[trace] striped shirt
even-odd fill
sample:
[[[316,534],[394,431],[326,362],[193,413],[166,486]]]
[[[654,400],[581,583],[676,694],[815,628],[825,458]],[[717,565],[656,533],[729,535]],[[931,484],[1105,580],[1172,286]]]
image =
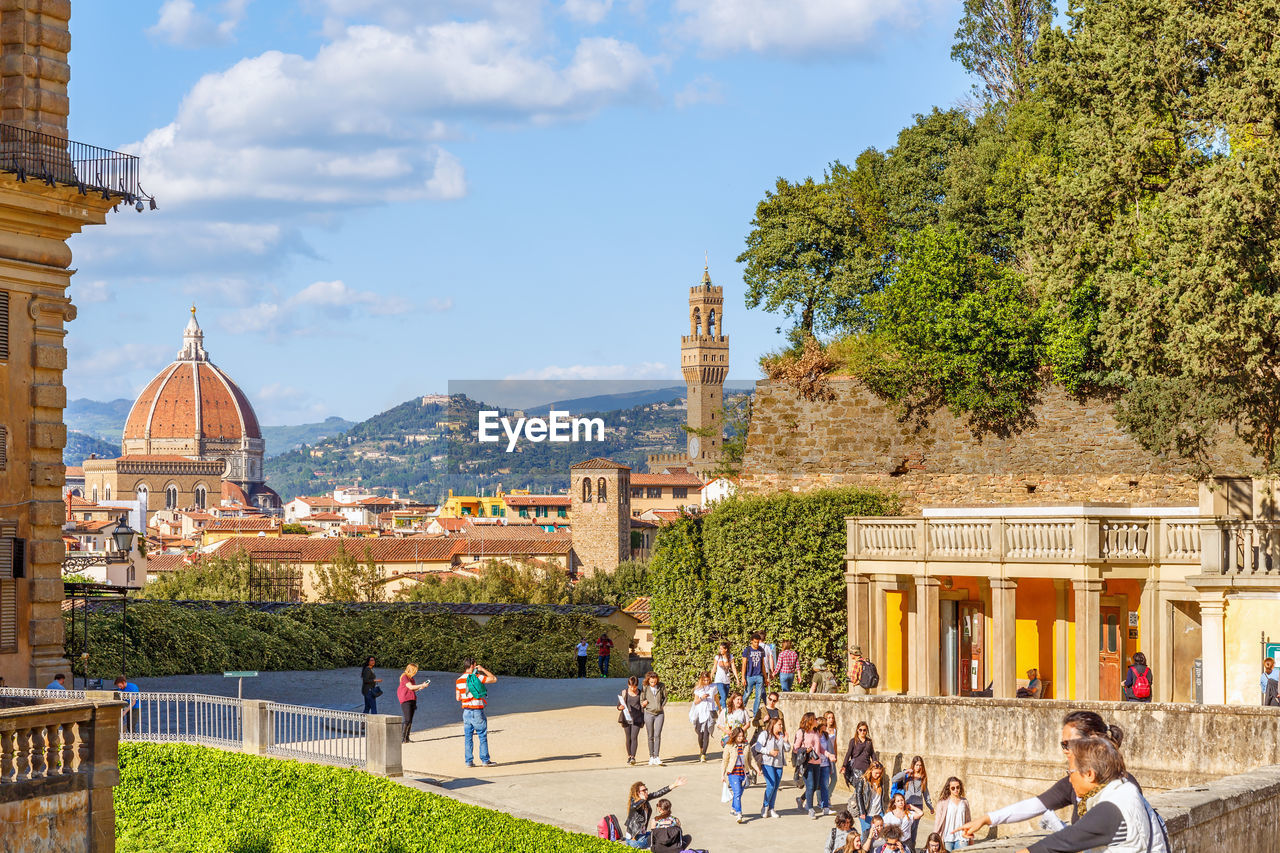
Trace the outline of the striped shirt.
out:
[[[777,661],[777,670],[779,674],[796,674],[798,666],[798,653],[792,649],[786,649],[779,653]]]
[[[486,707],[487,701],[487,697],[478,697],[472,696],[467,687],[468,675],[462,675],[456,679],[455,686],[455,692],[456,698],[461,704],[463,710],[482,710]]]
[[[746,774],[743,759],[745,749],[745,745],[739,744],[736,748],[735,762],[733,768],[729,771],[727,775],[732,776],[745,776]]]

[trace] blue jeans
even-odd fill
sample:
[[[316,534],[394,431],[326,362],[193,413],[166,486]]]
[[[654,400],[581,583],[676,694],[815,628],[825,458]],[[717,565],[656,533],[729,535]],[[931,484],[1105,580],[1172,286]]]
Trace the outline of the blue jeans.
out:
[[[481,764],[491,761],[487,739],[487,720],[484,710],[463,710],[464,742],[464,759],[467,764],[471,764],[473,759],[473,733],[479,736],[479,751]]]
[[[598,657],[598,665],[601,678],[606,677],[608,673],[610,655],[602,655]]]
[[[732,800],[731,804],[732,810],[735,814],[742,814],[742,796],[745,780],[744,776],[730,774],[728,777],[728,783],[732,793]]]
[[[962,838],[955,841],[945,841],[944,846],[945,850],[950,851],[960,850],[968,846],[969,842],[967,839]]]
[[[650,833],[646,831],[636,838],[632,839],[624,840],[624,843],[630,847],[640,849],[650,849],[651,838]]]
[[[762,807],[768,809],[774,809],[775,805],[777,792],[780,785],[783,771],[783,767],[774,767],[767,765],[763,765],[761,769],[765,779],[765,789]]]
[[[375,693],[376,687],[363,691],[364,703],[364,709],[363,713],[368,714],[377,714],[376,697]]]
[[[745,684],[743,696],[744,706],[749,695],[754,691],[754,701],[752,709],[753,718],[758,711],[763,698],[764,684],[764,680],[763,676],[749,676],[745,678]]]
[[[729,685],[722,683],[715,683],[714,686],[720,698],[720,708],[722,709],[727,708],[727,704],[729,693]]]
[[[820,767],[819,781],[822,809],[830,809],[830,794],[833,783],[834,776],[832,767],[828,765]]]
[[[781,692],[791,692],[795,677],[795,673],[785,673],[783,674],[779,674],[779,678],[781,686]]]
[[[813,809],[821,805],[821,798],[822,766],[814,764],[806,764],[804,775],[805,783],[804,808]]]

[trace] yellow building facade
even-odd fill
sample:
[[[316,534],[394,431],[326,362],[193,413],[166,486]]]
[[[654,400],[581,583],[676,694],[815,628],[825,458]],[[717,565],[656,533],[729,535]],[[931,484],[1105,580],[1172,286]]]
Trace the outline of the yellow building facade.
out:
[[[476,517],[493,518],[506,517],[507,507],[504,497],[508,494],[529,494],[527,490],[517,490],[507,493],[500,490],[494,495],[475,496],[455,495],[453,490],[449,490],[447,499],[439,508],[438,516],[448,518]]]

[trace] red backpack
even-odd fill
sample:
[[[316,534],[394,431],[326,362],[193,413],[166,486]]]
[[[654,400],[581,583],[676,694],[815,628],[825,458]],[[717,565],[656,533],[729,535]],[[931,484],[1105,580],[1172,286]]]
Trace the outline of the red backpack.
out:
[[[597,828],[597,834],[599,838],[616,841],[620,841],[624,838],[617,818],[611,814],[603,817],[599,822]]]
[[[1134,681],[1132,687],[1132,695],[1138,699],[1148,699],[1151,695],[1151,689],[1149,673],[1149,669],[1145,668],[1140,672],[1134,667],[1129,668],[1134,676]]]

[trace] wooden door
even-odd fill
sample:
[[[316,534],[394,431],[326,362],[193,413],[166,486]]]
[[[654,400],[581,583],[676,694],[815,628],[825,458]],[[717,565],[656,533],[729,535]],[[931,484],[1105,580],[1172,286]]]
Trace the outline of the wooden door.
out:
[[[965,601],[959,605],[960,623],[959,683],[960,695],[965,696],[981,693],[986,687],[984,660],[985,634],[985,615],[982,603],[975,601]]]
[[[1127,620],[1127,614],[1124,608],[1116,606],[1104,606],[1100,608],[1099,672],[1100,686],[1100,699],[1104,701],[1120,701],[1122,697],[1122,685],[1125,666],[1125,635]]]

